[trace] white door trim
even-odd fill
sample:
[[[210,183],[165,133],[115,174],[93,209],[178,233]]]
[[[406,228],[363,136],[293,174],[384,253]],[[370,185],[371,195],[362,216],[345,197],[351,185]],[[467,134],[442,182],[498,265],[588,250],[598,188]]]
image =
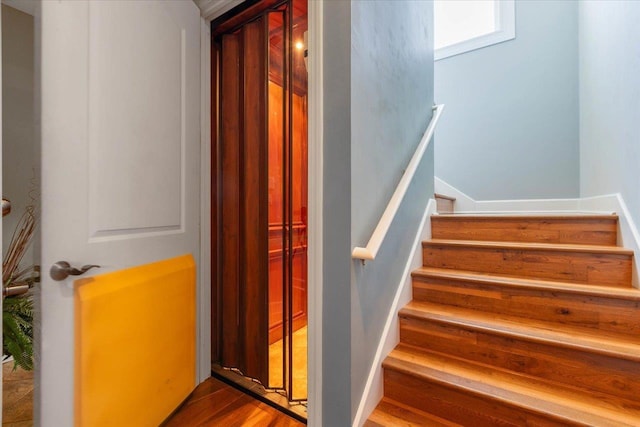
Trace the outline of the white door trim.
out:
[[[323,202],[323,1],[308,0],[308,158],[308,240],[308,375],[308,426],[313,427],[322,426],[323,404],[322,400],[323,380],[322,322],[323,314]]]
[[[2,132],[0,132],[0,194],[3,187],[2,180]],[[1,7],[0,9],[0,81],[2,81],[2,59],[1,55],[2,37],[2,32],[1,23],[2,19]],[[0,84],[0,131],[3,127],[2,118],[2,88]],[[2,340],[2,333],[3,329],[2,320],[0,317],[0,340]],[[0,221],[0,240],[3,236],[2,221]],[[3,310],[3,300],[4,299],[0,298],[0,310]],[[3,384],[2,370],[0,370],[0,384]],[[2,396],[3,393],[0,393],[0,408],[3,405]],[[2,423],[2,415],[0,412],[0,423]],[[0,275],[1,273],[1,267],[0,269]]]
[[[210,22],[205,19],[201,19],[201,170],[201,183],[200,236],[200,256],[199,265],[197,317],[198,321],[196,383],[198,384],[211,376],[211,253],[211,117],[211,61]]]

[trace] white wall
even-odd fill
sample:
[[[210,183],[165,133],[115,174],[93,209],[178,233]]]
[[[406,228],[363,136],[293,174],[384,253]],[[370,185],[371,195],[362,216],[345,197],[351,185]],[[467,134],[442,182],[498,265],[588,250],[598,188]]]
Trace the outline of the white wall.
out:
[[[2,196],[12,202],[12,212],[3,219],[3,255],[7,249],[17,223],[30,200],[30,190],[35,189],[32,195],[37,198],[39,181],[36,141],[34,131],[34,20],[32,16],[2,4],[2,102],[3,118],[2,139],[3,161],[2,168],[3,180]],[[36,253],[33,249],[34,241],[24,257],[22,265],[25,266],[38,263]]]
[[[577,19],[578,1],[521,1],[516,2],[516,39],[437,61],[435,65],[435,101],[447,105],[436,133],[435,174],[440,178],[477,200],[577,197],[579,192],[578,73]]]
[[[640,1],[582,1],[579,10],[580,59],[579,63],[580,81],[580,150],[581,196],[586,197],[614,193],[621,193],[635,223],[640,225]]]

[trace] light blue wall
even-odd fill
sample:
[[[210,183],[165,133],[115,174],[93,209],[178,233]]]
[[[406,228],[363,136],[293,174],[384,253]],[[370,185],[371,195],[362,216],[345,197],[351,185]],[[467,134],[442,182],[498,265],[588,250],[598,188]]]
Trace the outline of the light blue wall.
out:
[[[395,189],[431,118],[433,101],[433,23],[431,2],[419,1],[352,1],[351,13],[351,232],[352,246],[365,246]],[[405,266],[421,218],[433,189],[433,145],[423,160],[376,259],[363,266],[360,261],[352,262],[351,301],[351,415],[355,415],[395,292]]]
[[[427,151],[376,259],[365,266],[351,259],[352,248],[366,244],[400,179],[432,115],[433,93],[433,44],[432,3],[428,1],[339,1],[324,1],[324,125],[323,294],[323,424],[332,427],[350,426],[353,421],[394,294],[409,255],[410,248],[433,188],[433,146]]]
[[[616,193],[621,193],[636,225],[640,224],[640,2],[598,1],[581,2],[579,18],[580,28],[580,139],[581,193],[583,197]]]
[[[577,197],[579,193],[578,70],[578,1],[516,1],[516,39],[438,61],[435,65],[435,102],[447,104],[436,134],[435,172],[437,176],[477,200]]]

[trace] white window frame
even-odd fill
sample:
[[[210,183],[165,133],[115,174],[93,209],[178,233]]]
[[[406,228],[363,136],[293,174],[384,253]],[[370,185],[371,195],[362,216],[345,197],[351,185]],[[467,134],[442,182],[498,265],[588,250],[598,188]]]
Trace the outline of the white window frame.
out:
[[[510,40],[515,38],[515,0],[498,0],[496,3],[496,31],[437,49],[434,52],[434,60],[438,60],[443,59],[499,43]]]

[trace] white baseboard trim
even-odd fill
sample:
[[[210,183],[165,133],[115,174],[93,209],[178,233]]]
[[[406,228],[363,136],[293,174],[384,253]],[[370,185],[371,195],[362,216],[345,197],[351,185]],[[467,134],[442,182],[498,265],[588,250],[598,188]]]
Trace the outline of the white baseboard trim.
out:
[[[454,211],[476,211],[476,201],[467,195],[456,188],[450,185],[437,177],[434,177],[434,187],[435,193],[453,197],[456,199],[454,203]]]
[[[542,214],[547,213],[596,213],[600,214],[605,213],[612,213],[606,209],[600,211],[596,204],[591,210],[586,210],[581,204],[582,199],[578,198],[550,199],[497,200],[476,200],[439,178],[435,176],[434,181],[436,193],[447,195],[457,198],[454,204],[454,211],[459,214],[472,213],[503,214],[523,212],[538,213]]]
[[[422,259],[421,242],[431,237],[430,217],[436,212],[436,203],[434,199],[430,199],[424,213],[413,243],[411,253],[398,286],[372,363],[362,396],[352,426],[361,427],[375,408],[383,396],[383,391],[382,361],[395,347],[399,342],[398,312],[400,308],[410,302],[412,298],[412,287],[411,272],[422,265]]]

